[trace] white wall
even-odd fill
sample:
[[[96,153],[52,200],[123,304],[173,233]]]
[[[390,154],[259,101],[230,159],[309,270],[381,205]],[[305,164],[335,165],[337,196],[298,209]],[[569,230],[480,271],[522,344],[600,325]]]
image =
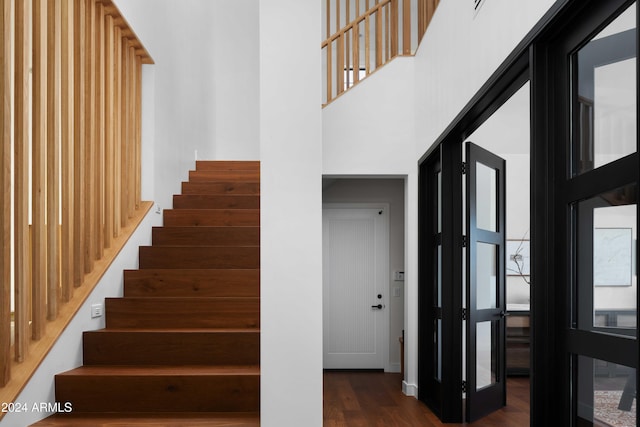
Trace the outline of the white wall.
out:
[[[551,6],[555,0],[518,1],[508,0],[486,0],[475,18],[473,11],[473,2],[464,2],[453,0],[445,0],[440,2],[435,14],[416,54],[416,132],[416,156],[421,157],[437,138],[523,38]]]
[[[325,176],[343,177],[390,176],[403,177],[405,182],[404,212],[405,236],[404,243],[405,265],[404,297],[405,361],[405,381],[402,387],[407,394],[414,395],[417,389],[417,185],[417,160],[415,156],[415,103],[414,58],[402,57],[393,60],[322,110],[323,126],[323,172]]]
[[[116,0],[116,4],[153,58],[153,90],[155,150],[153,162],[154,166],[155,198],[162,208],[170,208],[172,204],[171,195],[179,193],[181,181],[186,180],[188,170],[193,169],[196,152],[199,159],[255,159],[259,158],[258,109],[258,0]]]
[[[413,171],[412,163],[417,163],[412,152],[415,141],[414,92],[414,62],[412,58],[406,57],[396,59],[381,68],[358,85],[323,109],[323,175],[377,175],[381,174],[394,175],[403,175]]]
[[[143,221],[114,261],[80,309],[56,342],[47,357],[38,368],[23,390],[13,402],[26,403],[30,410],[34,404],[55,401],[54,388],[54,375],[70,370],[82,365],[82,332],[104,328],[105,317],[92,319],[90,305],[97,303],[104,303],[105,297],[113,297],[122,296],[123,290],[123,270],[138,268],[138,247],[151,244],[151,227],[161,224],[161,216],[150,212]],[[0,423],[1,427],[25,427],[51,414],[29,411],[20,413],[7,413]]]
[[[385,299],[388,303],[389,315],[389,337],[388,346],[389,364],[392,371],[401,372],[399,339],[404,328],[404,282],[393,280],[393,271],[404,271],[405,262],[404,255],[404,223],[405,215],[404,190],[405,184],[403,179],[337,179],[326,186],[323,191],[323,203],[387,203],[389,207],[389,274]],[[394,296],[394,288],[399,289],[399,296]]]
[[[261,169],[261,426],[272,427],[322,426],[322,373],[322,168],[320,51],[319,46],[321,4],[315,0],[260,0],[260,147]]]

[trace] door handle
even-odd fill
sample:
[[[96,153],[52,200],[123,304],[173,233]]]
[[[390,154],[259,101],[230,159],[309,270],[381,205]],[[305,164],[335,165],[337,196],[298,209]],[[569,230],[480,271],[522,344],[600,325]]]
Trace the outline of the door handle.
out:
[[[505,312],[503,309],[500,313],[500,317],[503,318],[508,317],[506,316],[510,316],[510,314]]]
[[[377,309],[382,309],[384,306],[381,304],[377,304],[379,305],[373,305],[370,307]]]

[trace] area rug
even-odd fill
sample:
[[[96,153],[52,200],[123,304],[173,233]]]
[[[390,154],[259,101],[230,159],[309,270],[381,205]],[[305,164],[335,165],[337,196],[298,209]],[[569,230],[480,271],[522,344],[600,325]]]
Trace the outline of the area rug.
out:
[[[636,427],[636,400],[634,400],[630,411],[624,411],[617,409],[622,395],[622,391],[594,391],[594,421],[600,422],[602,426],[621,427]]]

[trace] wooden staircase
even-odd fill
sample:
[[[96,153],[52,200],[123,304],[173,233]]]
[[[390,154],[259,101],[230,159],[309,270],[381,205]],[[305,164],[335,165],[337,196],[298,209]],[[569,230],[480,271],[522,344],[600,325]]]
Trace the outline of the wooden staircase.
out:
[[[182,184],[182,194],[174,196],[174,209],[164,211],[164,226],[153,229],[152,246],[139,248],[139,270],[124,271],[124,298],[108,298],[105,302],[106,329],[86,332],[83,336],[84,366],[58,375],[55,379],[56,398],[62,409],[68,401],[74,410],[70,413],[58,413],[35,424],[39,427],[54,426],[258,426],[260,403],[260,293],[259,162],[198,162],[188,181]]]

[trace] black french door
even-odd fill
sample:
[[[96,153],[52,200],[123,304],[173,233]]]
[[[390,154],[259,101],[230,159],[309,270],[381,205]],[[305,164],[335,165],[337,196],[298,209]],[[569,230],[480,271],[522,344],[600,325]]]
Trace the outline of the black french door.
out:
[[[550,250],[546,253],[536,252],[549,270],[550,308],[546,310],[554,319],[555,373],[555,386],[548,405],[557,409],[560,424],[572,427],[617,424],[637,426],[637,409],[632,407],[637,387],[638,349],[637,331],[638,201],[639,158],[638,153],[638,68],[637,64],[638,36],[637,30],[638,12],[636,2],[621,0],[585,1],[565,24],[566,29],[537,49],[534,61],[539,61],[535,73],[540,76],[539,100],[546,96],[548,102],[533,115],[537,123],[548,123],[547,130],[540,126],[540,150],[548,147],[550,166],[544,189],[549,204],[550,232],[547,236]]]
[[[420,183],[420,240],[419,335],[419,399],[424,402],[445,422],[473,421],[504,406],[506,398],[505,355],[505,161],[489,152],[471,143],[466,143],[466,162],[463,163],[462,143],[441,144],[421,166]]]
[[[506,380],[505,319],[506,313],[505,278],[505,160],[486,150],[470,142],[466,142],[466,241],[466,337],[467,341],[466,352],[466,420],[472,422],[506,405]]]

